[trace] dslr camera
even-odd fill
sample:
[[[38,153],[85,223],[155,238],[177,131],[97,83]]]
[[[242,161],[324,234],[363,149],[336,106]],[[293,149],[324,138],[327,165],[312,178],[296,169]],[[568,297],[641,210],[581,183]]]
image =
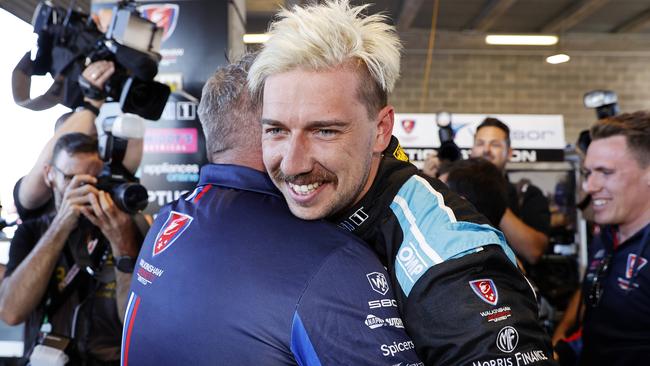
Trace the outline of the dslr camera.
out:
[[[33,28],[38,37],[36,54],[32,58],[28,52],[17,66],[26,75],[44,75],[49,72],[55,79],[62,83],[57,89],[57,102],[73,109],[83,104],[83,94],[95,99],[104,98],[118,102],[123,112],[136,114],[150,120],[156,120],[160,118],[170,92],[168,85],[153,81],[161,58],[159,52],[162,36],[162,29],[152,22],[140,16],[134,1],[120,1],[113,11],[111,21],[106,33],[101,32],[91,17],[83,12],[54,6],[48,1],[43,1],[37,6],[32,21]],[[83,69],[90,63],[99,60],[114,61],[115,71],[102,90],[95,88],[81,76]],[[20,102],[20,89],[24,92],[25,86],[14,86],[14,99]],[[18,103],[33,109],[45,109],[55,105],[30,107],[29,103]]]

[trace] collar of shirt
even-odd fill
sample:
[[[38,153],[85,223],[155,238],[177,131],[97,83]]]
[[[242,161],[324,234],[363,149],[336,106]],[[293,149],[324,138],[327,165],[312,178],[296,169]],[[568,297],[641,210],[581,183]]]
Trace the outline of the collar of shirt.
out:
[[[247,167],[237,165],[223,164],[207,164],[202,167],[200,174],[199,185],[213,184],[219,186],[273,195],[282,198],[281,194],[266,173]]]

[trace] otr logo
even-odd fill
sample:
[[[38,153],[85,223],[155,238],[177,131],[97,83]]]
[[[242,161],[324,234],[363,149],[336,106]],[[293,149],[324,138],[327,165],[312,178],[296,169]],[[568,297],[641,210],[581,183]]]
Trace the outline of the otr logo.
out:
[[[509,326],[505,326],[507,327],[502,328],[498,334],[496,344],[498,348],[502,351],[506,353],[510,353],[516,348],[518,341],[518,333],[515,328]]]

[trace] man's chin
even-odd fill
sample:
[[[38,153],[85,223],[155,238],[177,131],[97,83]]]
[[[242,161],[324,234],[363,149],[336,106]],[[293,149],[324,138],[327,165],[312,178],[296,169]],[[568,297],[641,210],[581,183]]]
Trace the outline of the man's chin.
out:
[[[289,208],[293,215],[303,220],[316,220],[321,219],[326,217],[326,215],[322,213],[320,209],[315,207],[308,207],[300,206],[295,204],[289,203]]]

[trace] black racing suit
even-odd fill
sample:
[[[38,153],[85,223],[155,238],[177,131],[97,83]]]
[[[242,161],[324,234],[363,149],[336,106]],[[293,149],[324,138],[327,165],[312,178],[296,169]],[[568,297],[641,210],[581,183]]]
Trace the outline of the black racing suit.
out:
[[[374,249],[390,273],[401,313],[408,332],[415,344],[417,353],[427,365],[477,365],[496,366],[543,365],[554,364],[549,337],[537,322],[537,303],[531,286],[516,266],[513,252],[506,243],[502,233],[488,225],[488,221],[465,200],[452,192],[440,181],[419,174],[415,166],[409,162],[395,137],[384,154],[377,175],[369,191],[356,205],[340,214],[334,219],[339,225],[361,237]]]

